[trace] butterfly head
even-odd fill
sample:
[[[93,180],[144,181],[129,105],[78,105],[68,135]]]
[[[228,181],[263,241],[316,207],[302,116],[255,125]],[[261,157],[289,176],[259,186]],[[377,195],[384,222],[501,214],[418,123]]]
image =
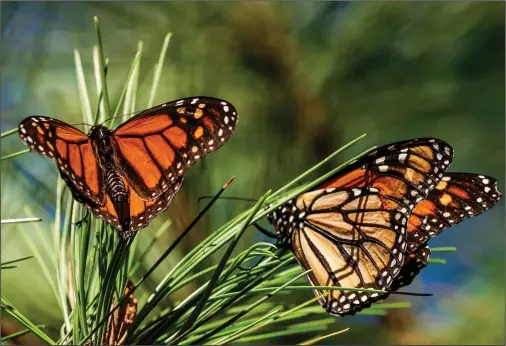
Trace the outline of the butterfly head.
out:
[[[99,151],[105,154],[112,152],[112,142],[111,144],[112,131],[105,127],[100,125],[92,127],[89,135],[92,140],[96,145]]]
[[[292,234],[294,230],[298,227],[299,223],[299,212],[295,205],[294,201],[289,201],[277,209],[267,216],[268,221],[272,224],[276,231],[276,235],[281,243],[290,243]]]

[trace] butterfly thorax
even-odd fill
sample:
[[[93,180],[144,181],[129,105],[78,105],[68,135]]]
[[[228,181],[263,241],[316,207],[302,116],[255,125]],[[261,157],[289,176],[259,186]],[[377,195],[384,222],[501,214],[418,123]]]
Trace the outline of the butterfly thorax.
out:
[[[100,125],[92,127],[91,132],[90,130],[89,136],[93,143],[94,148],[97,154],[97,150],[101,159],[103,155],[112,157],[113,153],[113,149],[111,141],[112,137],[112,131],[105,127]]]
[[[275,229],[278,239],[279,243],[286,245],[287,244],[291,244],[292,233],[295,231],[298,226],[298,223],[293,221],[298,220],[300,212],[295,205],[294,200],[290,200],[267,216],[268,221],[272,224]]]

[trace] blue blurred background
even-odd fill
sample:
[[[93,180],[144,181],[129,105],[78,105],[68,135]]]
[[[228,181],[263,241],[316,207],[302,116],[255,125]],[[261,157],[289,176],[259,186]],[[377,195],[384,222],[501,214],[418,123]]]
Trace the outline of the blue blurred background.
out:
[[[231,175],[237,175],[228,195],[257,197],[270,188],[277,189],[356,136],[366,132],[368,137],[320,171],[325,172],[368,147],[415,137],[430,136],[445,140],[455,148],[455,158],[450,170],[487,174],[499,179],[499,190],[504,193],[505,18],[503,2],[350,3],[340,2],[253,2],[1,2],[1,131],[16,127],[24,117],[36,114],[55,117],[74,124],[82,121],[72,50],[80,50],[92,101],[96,104],[91,48],[96,42],[92,17],[100,17],[105,53],[109,59],[108,84],[113,105],[118,99],[140,39],[144,42],[138,93],[137,109],[146,108],[155,64],[166,32],[173,31],[155,103],[159,103],[187,96],[206,95],[226,99],[237,107],[240,119],[235,135],[226,145],[190,170],[183,188],[167,212],[142,231],[141,242],[147,244],[155,229],[169,216],[173,221],[171,232],[148,259],[151,264],[202,207],[195,202],[199,196],[214,193]],[[386,317],[365,316],[336,319],[336,326],[351,327],[350,331],[331,339],[327,343],[409,343],[467,344],[504,342],[504,219],[504,199],[486,213],[453,227],[431,242],[433,246],[457,246],[458,252],[435,255],[447,259],[447,265],[429,265],[408,289],[436,293],[430,298],[412,297],[413,309],[393,311]],[[45,220],[39,225],[51,238],[49,224],[54,216],[56,165],[41,156],[31,153],[1,163],[1,219],[25,217],[29,211]],[[52,294],[36,262],[31,260],[18,269],[2,273],[2,293],[37,323],[44,323],[56,335],[62,320]],[[220,201],[179,250],[181,254],[204,238],[209,232],[249,206],[246,202]],[[8,226],[2,227],[2,261],[32,253],[23,236],[33,237],[37,245],[43,246],[32,225]],[[2,139],[2,156],[25,148],[16,135]],[[244,246],[265,238],[251,230],[243,240]],[[282,297],[299,303],[312,297],[310,292]],[[275,340],[276,345],[300,342],[300,337]],[[7,321],[2,321],[2,328],[16,328]],[[172,264],[167,262],[158,277]],[[392,296],[391,301],[409,299]]]

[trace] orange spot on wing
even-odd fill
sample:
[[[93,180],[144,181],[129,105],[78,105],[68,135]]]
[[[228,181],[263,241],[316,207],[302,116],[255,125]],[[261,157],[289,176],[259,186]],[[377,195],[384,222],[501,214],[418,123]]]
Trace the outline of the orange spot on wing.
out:
[[[426,199],[427,200],[424,200],[418,204],[417,204],[412,213],[418,216],[436,215],[436,211],[437,209],[435,204],[431,201]]]
[[[392,177],[387,176],[383,176],[374,180],[373,187],[378,189],[382,196],[387,196],[392,197],[398,200],[402,200],[406,193],[408,188],[405,182],[399,179]]]
[[[202,137],[204,132],[203,127],[199,126],[194,132],[194,137],[197,139],[201,137]]]
[[[446,188],[447,184],[447,182],[445,181],[441,181],[436,187],[437,190],[444,190]]]
[[[70,144],[69,147],[69,163],[71,167],[72,170],[80,177],[82,177],[83,171],[83,169],[81,161],[81,156],[79,148],[79,146],[75,144]]]
[[[143,136],[147,135],[161,132],[165,129],[172,124],[172,119],[166,114],[157,114],[147,117],[142,117],[126,124],[117,129],[114,134],[116,136]]]
[[[430,172],[431,170],[431,164],[425,159],[421,158],[417,156],[411,155],[408,160],[410,166],[417,169],[422,172]]]
[[[75,143],[84,141],[88,140],[88,136],[77,129],[68,127],[56,127],[55,131],[57,136],[58,137],[63,140],[68,142]]]
[[[212,133],[215,131],[215,125],[210,117],[207,116],[203,118],[202,121],[206,128]]]
[[[182,148],[186,146],[187,142],[187,136],[184,130],[179,127],[173,126],[163,132],[164,136],[177,148]]]
[[[442,205],[446,206],[452,202],[452,197],[448,194],[444,193],[439,199],[439,200]]]
[[[466,191],[462,189],[457,186],[453,185],[452,185],[446,190],[449,192],[463,199],[468,200],[470,199],[470,197]]]
[[[59,139],[56,139],[56,142],[55,142],[57,150],[60,156],[64,159],[68,158],[67,157],[67,144],[63,141]]]
[[[43,131],[42,127],[38,126],[36,128],[38,132],[42,135],[44,135],[44,129]]]
[[[85,181],[88,186],[93,193],[99,193],[100,188],[99,183],[99,168],[93,152],[92,147],[90,143],[85,144],[80,146],[83,164],[84,164],[85,177]]]
[[[123,138],[119,137],[117,140],[121,153],[127,162],[134,170],[148,188],[154,188],[159,182],[161,177],[161,173],[156,164],[151,158],[141,138]]]
[[[52,142],[46,141],[46,144],[48,148],[52,151],[56,150],[55,149],[53,145],[50,143]]]
[[[407,231],[409,233],[417,229],[421,226],[422,222],[422,220],[417,215],[413,215],[413,213],[409,218],[408,222],[408,226]]]
[[[420,146],[416,147],[410,148],[410,151],[415,154],[429,160],[433,160],[434,156],[434,150],[431,148],[427,146]]]
[[[204,113],[203,113],[202,109],[198,108],[195,110],[194,117],[196,119],[198,119],[202,117]]]
[[[161,135],[153,135],[145,138],[146,144],[154,158],[157,160],[160,165],[166,169],[168,169],[174,162],[175,153],[173,149],[166,141]]]

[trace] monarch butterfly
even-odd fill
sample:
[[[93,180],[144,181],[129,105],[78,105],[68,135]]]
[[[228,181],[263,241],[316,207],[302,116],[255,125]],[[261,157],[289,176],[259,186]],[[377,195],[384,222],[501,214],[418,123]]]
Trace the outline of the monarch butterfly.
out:
[[[267,216],[274,227],[280,242],[291,247],[296,259],[305,270],[313,269],[308,275],[311,284],[317,286],[333,286],[355,288],[388,289],[403,267],[408,243],[408,219],[415,206],[427,197],[429,193],[441,180],[453,157],[453,149],[445,142],[431,137],[404,141],[383,146],[365,156],[313,189],[284,204]],[[378,293],[341,291],[332,290],[318,301],[330,314],[337,315],[353,314],[380,297]],[[322,295],[316,289],[315,295]]]
[[[125,238],[131,237],[138,229],[144,227],[159,213],[165,210],[182,185],[184,173],[198,160],[202,158],[208,153],[216,150],[233,134],[237,121],[237,112],[233,105],[224,100],[207,97],[191,97],[162,104],[141,112],[112,131],[103,126],[94,126],[87,135],[74,127],[62,121],[46,117],[34,116],[24,119],[20,124],[18,130],[23,142],[35,151],[56,161],[61,176],[69,187],[75,199],[91,211],[95,216],[104,220],[110,224]]]

